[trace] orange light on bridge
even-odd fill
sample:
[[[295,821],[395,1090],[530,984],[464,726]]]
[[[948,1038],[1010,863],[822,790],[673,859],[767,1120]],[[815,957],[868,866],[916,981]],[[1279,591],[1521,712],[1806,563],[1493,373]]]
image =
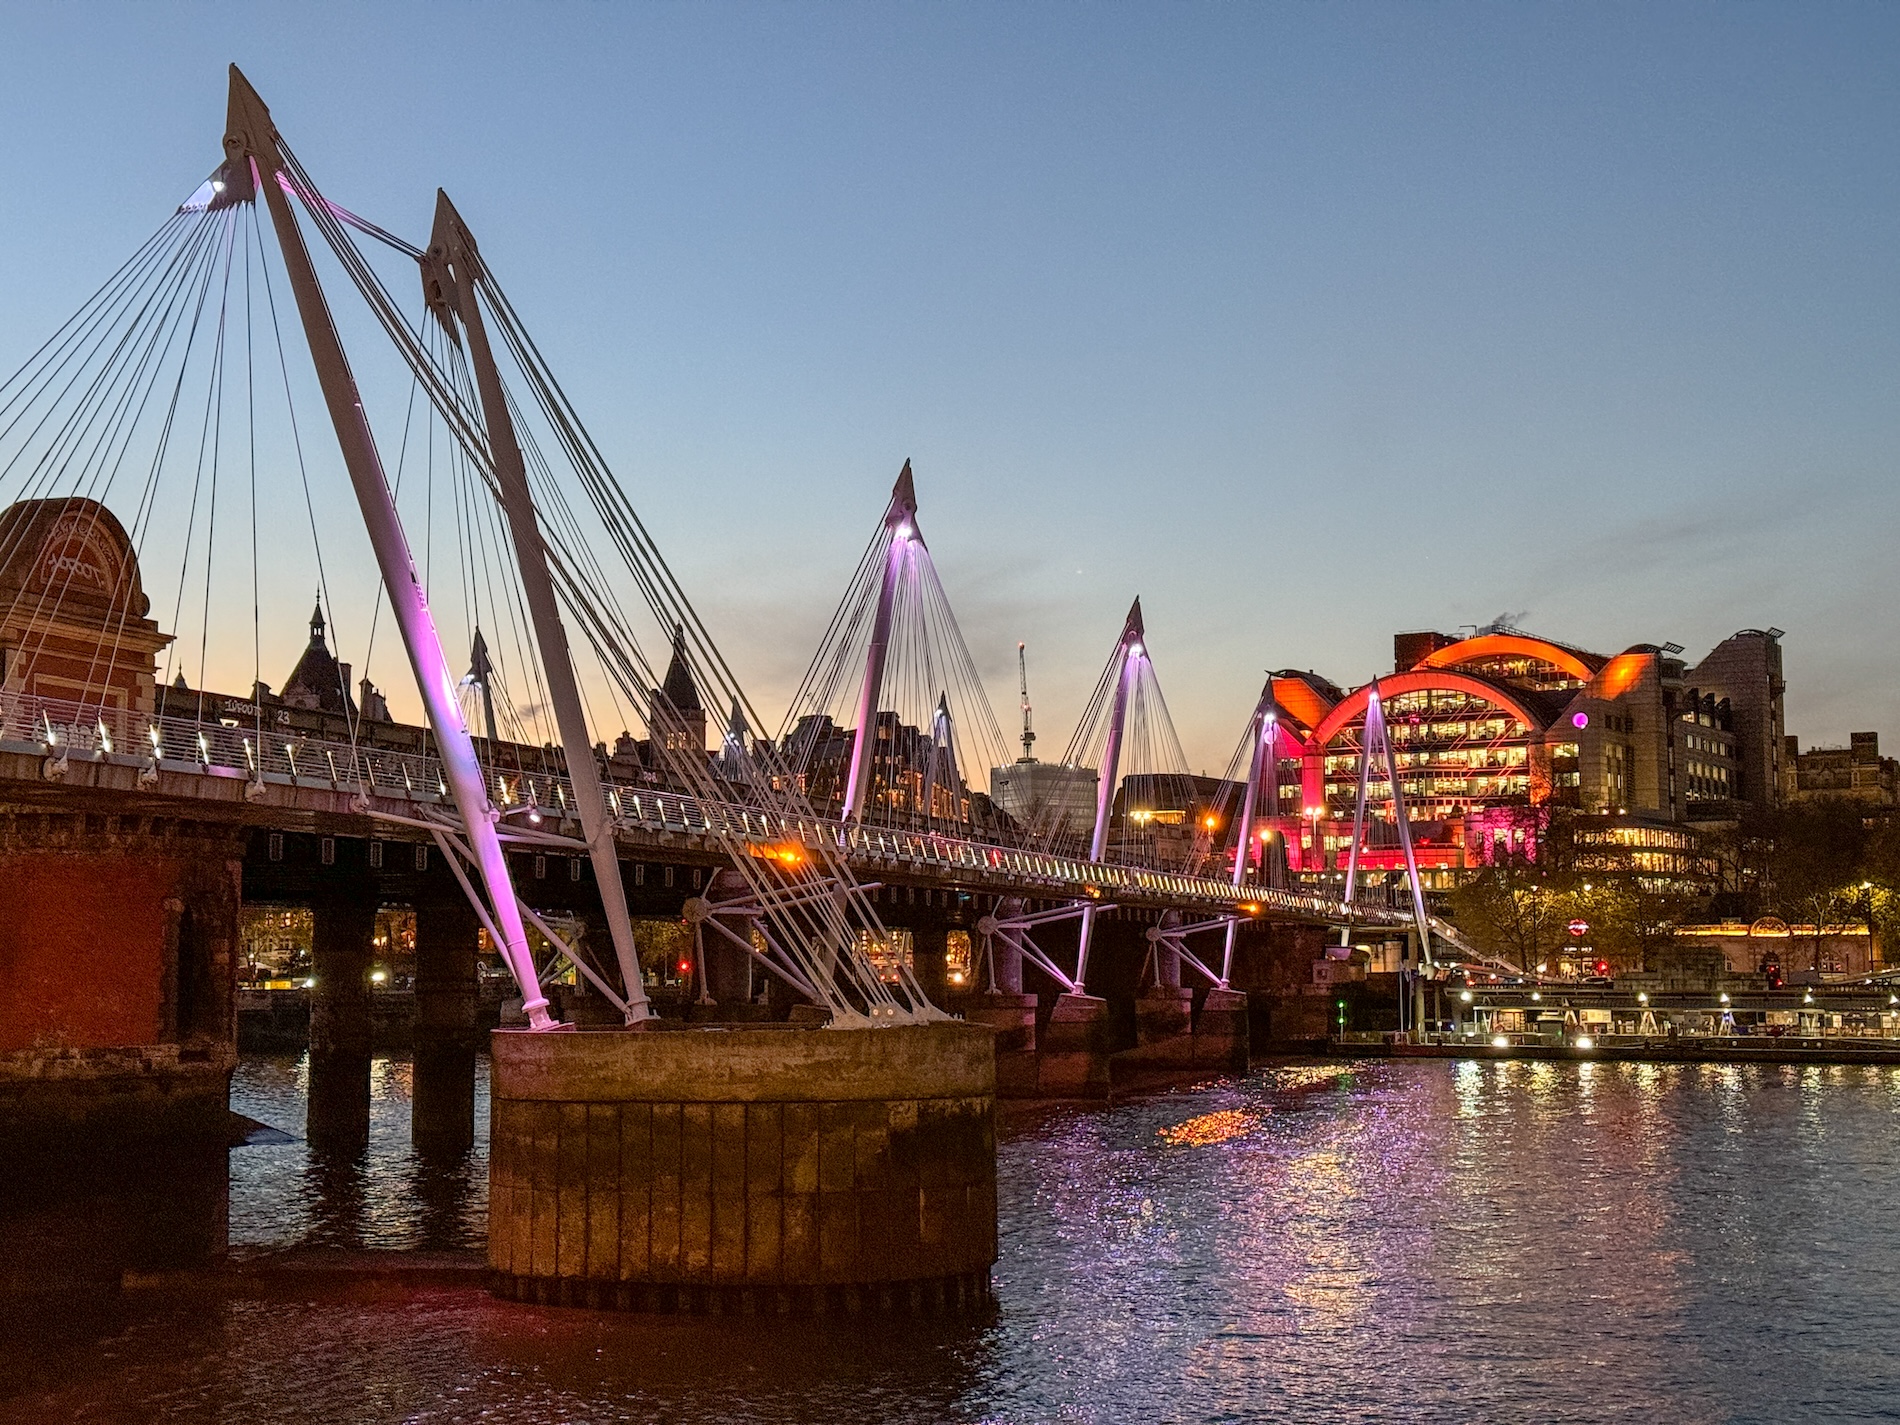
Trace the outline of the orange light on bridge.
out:
[[[1211,830],[1215,829],[1218,825],[1218,818],[1214,815],[1210,814],[1204,817],[1203,824],[1206,829]]]

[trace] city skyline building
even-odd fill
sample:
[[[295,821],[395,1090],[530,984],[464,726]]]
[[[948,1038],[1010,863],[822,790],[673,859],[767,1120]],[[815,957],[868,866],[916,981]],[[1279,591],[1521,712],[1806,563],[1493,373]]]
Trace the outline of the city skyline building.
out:
[[[1678,644],[1639,643],[1608,656],[1496,622],[1461,637],[1424,629],[1394,635],[1394,673],[1349,691],[1312,671],[1284,670],[1273,675],[1273,695],[1297,753],[1283,741],[1280,803],[1253,830],[1282,836],[1292,870],[1327,873],[1342,866],[1350,843],[1367,706],[1376,690],[1389,729],[1422,873],[1437,886],[1504,856],[1535,860],[1542,852],[1553,812],[1562,809],[1588,821],[1577,833],[1680,869],[1692,856],[1693,837],[1669,828],[1733,819],[1745,805],[1773,805],[1781,796],[1783,701],[1780,630],[1742,630],[1690,666]],[[1373,813],[1359,865],[1391,872],[1403,864],[1387,790],[1376,776],[1369,789]]]

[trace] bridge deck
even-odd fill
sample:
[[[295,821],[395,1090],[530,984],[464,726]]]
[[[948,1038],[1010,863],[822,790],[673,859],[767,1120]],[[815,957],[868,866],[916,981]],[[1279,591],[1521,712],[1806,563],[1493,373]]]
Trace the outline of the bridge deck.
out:
[[[293,740],[226,723],[83,708],[46,699],[0,696],[0,798],[41,804],[80,797],[183,800],[252,825],[323,825],[344,833],[371,834],[378,818],[394,839],[425,834],[418,822],[454,823],[453,805],[434,756],[302,737]],[[617,842],[628,851],[681,850],[719,859],[721,836],[759,849],[829,846],[842,852],[853,873],[872,880],[891,873],[1007,895],[1058,899],[1096,897],[1110,903],[1226,914],[1241,908],[1268,919],[1339,923],[1342,903],[1322,895],[1116,862],[1102,862],[945,835],[803,816],[607,780]],[[545,772],[493,770],[491,797],[510,823],[509,840],[558,848],[572,837],[526,823],[530,811],[556,827],[571,821],[574,799],[566,778]],[[1352,909],[1356,922],[1397,927],[1410,924],[1410,909],[1375,888],[1363,891]]]

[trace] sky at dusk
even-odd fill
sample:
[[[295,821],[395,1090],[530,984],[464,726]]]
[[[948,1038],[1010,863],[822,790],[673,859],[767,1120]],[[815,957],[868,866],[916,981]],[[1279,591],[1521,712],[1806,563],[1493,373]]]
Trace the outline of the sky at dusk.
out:
[[[735,669],[761,707],[784,706],[907,457],[916,467],[921,524],[1005,728],[1013,721],[1015,642],[1028,641],[1042,748],[1061,745],[1138,593],[1160,679],[1195,767],[1224,766],[1268,668],[1310,667],[1348,685],[1389,669],[1394,630],[1513,622],[1601,653],[1674,640],[1694,659],[1737,628],[1785,629],[1789,728],[1809,744],[1872,727],[1900,751],[1896,458],[1900,443],[1900,9],[1867,5],[1049,5],[12,5],[0,25],[0,367],[10,373],[220,160],[227,62],[240,63],[327,192],[361,214],[420,241],[439,185],[452,194]],[[263,665],[280,680],[302,643],[308,578],[274,569],[266,603],[285,612]],[[372,672],[390,686],[408,676],[387,643]]]

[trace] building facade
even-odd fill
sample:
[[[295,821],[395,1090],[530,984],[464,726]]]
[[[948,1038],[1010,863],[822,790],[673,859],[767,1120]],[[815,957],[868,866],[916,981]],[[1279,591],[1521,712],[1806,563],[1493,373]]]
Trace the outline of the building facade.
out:
[[[1782,765],[1785,800],[1808,800],[1833,797],[1848,798],[1887,808],[1900,804],[1900,761],[1880,755],[1877,731],[1851,733],[1849,746],[1819,746],[1800,751],[1797,736],[1785,737]]]
[[[1692,865],[1694,837],[1677,829],[1688,823],[1733,820],[1748,803],[1773,804],[1781,795],[1783,685],[1778,630],[1738,632],[1691,667],[1677,644],[1638,644],[1609,656],[1495,624],[1462,638],[1425,630],[1395,635],[1395,672],[1349,692],[1310,672],[1283,671],[1272,681],[1282,727],[1281,801],[1272,820],[1295,871],[1337,870],[1350,845],[1368,706],[1375,693],[1380,702],[1420,866],[1437,885],[1505,855],[1533,861],[1542,853],[1553,810],[1566,810],[1580,842],[1597,835],[1606,853],[1640,847],[1657,864]],[[1392,870],[1403,865],[1392,796],[1376,772],[1369,790],[1370,831],[1359,857],[1363,868]]]

